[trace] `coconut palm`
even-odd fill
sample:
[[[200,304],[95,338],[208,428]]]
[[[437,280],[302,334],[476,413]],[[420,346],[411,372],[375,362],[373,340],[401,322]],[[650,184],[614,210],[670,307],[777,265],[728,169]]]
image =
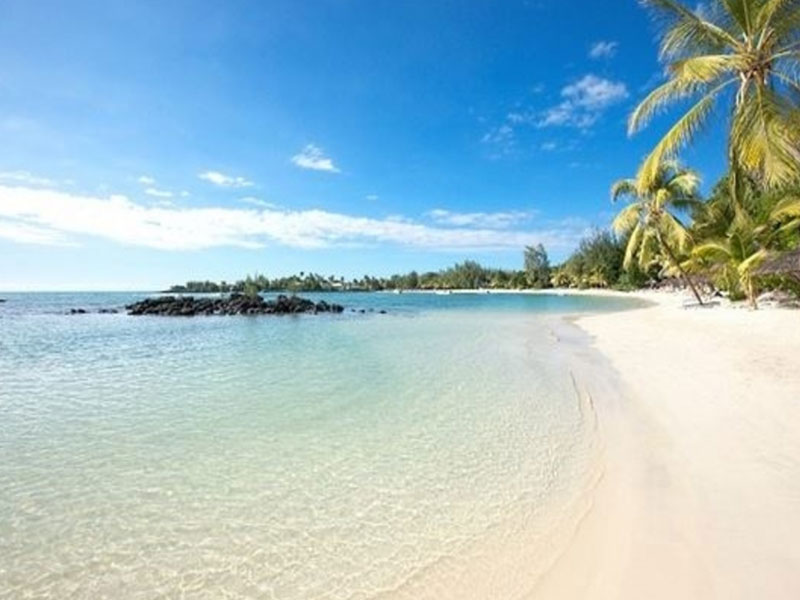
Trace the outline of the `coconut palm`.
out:
[[[656,176],[663,160],[676,156],[679,149],[690,142],[709,121],[715,104],[727,102],[731,105],[728,140],[729,156],[733,167],[738,166],[768,185],[783,184],[797,179],[800,172],[800,119],[796,100],[800,85],[797,68],[800,64],[800,3],[795,0],[707,0],[693,10],[676,0],[640,0],[654,10],[666,26],[660,42],[660,56],[667,68],[668,80],[648,95],[629,117],[629,133],[633,134],[643,128],[657,112],[674,102],[694,98],[694,103],[669,130],[644,161],[638,180],[647,186]]]
[[[683,266],[690,270],[705,270],[715,276],[721,285],[735,296],[737,292],[743,292],[752,307],[757,309],[757,293],[756,270],[767,260],[792,247],[797,242],[797,233],[800,229],[800,195],[795,191],[782,191],[760,194],[752,183],[739,181],[722,187],[714,198],[700,208],[693,228],[697,233],[708,235],[722,230],[722,235],[711,236],[709,240],[695,247]]]
[[[664,161],[647,184],[638,179],[625,179],[617,182],[611,187],[612,201],[626,196],[632,201],[614,218],[613,227],[617,234],[628,237],[623,266],[628,270],[632,267],[634,259],[638,257],[638,265],[644,271],[661,258],[665,258],[669,266],[675,269],[690,288],[698,302],[702,305],[702,299],[696,287],[679,260],[679,254],[687,253],[691,241],[685,225],[670,211],[691,209],[699,204],[699,177],[695,172],[682,168],[676,161]]]

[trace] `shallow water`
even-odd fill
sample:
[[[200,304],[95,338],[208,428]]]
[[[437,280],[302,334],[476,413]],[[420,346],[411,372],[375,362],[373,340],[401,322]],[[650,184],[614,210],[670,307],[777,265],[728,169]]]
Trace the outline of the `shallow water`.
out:
[[[558,296],[327,294],[323,297],[358,309],[389,310],[388,314],[348,312],[341,316],[154,318],[114,314],[64,315],[70,307],[118,307],[145,294],[3,294],[0,316],[0,598],[122,597],[305,598],[447,597],[491,580],[511,598],[550,560],[560,528],[568,527],[578,499],[592,478],[593,441],[547,323],[558,313],[624,309],[631,303],[614,299]]]

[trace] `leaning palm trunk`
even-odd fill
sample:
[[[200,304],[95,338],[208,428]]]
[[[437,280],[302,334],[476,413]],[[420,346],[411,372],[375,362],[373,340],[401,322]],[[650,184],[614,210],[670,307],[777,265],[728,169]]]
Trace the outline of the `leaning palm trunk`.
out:
[[[659,245],[669,258],[669,259],[672,264],[679,272],[681,277],[691,290],[699,305],[704,305],[702,298],[699,292],[691,278],[681,265],[669,244],[664,241],[660,231],[657,234],[657,238]]]

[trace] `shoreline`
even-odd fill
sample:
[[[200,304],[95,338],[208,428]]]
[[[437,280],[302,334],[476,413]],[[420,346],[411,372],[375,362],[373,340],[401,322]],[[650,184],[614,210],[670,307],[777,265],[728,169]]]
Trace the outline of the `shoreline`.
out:
[[[587,346],[565,344],[581,389],[594,400],[604,449],[604,474],[594,493],[593,504],[580,523],[571,541],[530,595],[534,598],[794,598],[800,589],[800,552],[795,541],[800,534],[800,442],[795,434],[800,426],[800,377],[795,364],[800,352],[800,312],[789,310],[751,311],[728,307],[699,310],[681,310],[682,295],[662,292],[627,293],[606,291],[596,295],[620,295],[648,300],[648,306],[621,312],[585,315],[569,320],[589,338]]]

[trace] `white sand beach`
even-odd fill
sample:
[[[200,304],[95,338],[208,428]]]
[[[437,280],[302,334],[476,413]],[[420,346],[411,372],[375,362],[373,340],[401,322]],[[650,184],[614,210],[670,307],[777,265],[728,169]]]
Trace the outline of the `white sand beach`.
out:
[[[800,388],[800,310],[684,309],[676,295],[643,293],[655,305],[634,311],[581,317],[576,323],[593,338],[593,346],[609,361],[619,377],[617,384],[601,384],[602,377],[593,378],[591,368],[602,369],[603,365],[577,367],[581,386],[593,397],[606,447],[605,474],[595,493],[594,505],[578,528],[573,542],[534,592],[534,598],[790,599],[800,597]]]

